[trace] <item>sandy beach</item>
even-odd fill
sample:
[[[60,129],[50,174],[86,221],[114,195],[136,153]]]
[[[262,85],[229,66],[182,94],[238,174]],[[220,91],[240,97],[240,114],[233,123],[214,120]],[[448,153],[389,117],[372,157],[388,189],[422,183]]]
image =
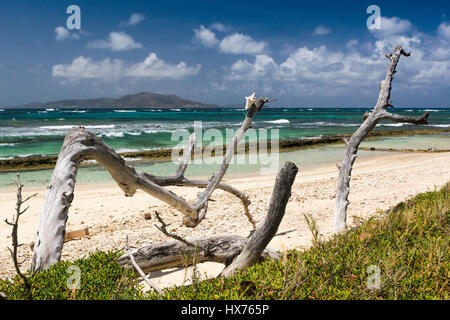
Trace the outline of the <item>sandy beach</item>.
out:
[[[170,226],[169,230],[185,237],[196,237],[227,233],[247,236],[252,227],[243,213],[240,201],[232,196],[219,190],[214,192],[206,218],[196,229],[190,229],[181,225],[181,214],[164,203],[140,191],[132,198],[126,198],[115,184],[97,184],[95,185],[77,185],[74,200],[70,209],[67,227],[68,231],[89,227],[89,236],[76,240],[66,242],[63,251],[63,259],[73,260],[83,257],[96,250],[110,250],[123,248],[125,234],[129,237],[132,247],[168,240],[154,225],[157,221],[153,214],[157,210]],[[386,153],[380,155],[358,159],[355,164],[351,182],[350,203],[348,212],[350,226],[354,217],[367,217],[409,198],[420,192],[436,189],[450,180],[450,153]],[[274,238],[268,246],[281,251],[293,248],[307,248],[311,242],[311,235],[304,218],[304,214],[310,214],[317,220],[320,232],[325,238],[331,235],[333,223],[334,197],[338,172],[335,162],[313,167],[302,167],[300,158],[297,163],[300,169],[292,190],[292,196],[288,204],[286,213],[278,232],[288,232]],[[240,176],[224,176],[226,182],[243,191],[249,196],[252,202],[250,209],[257,221],[262,221],[266,212],[276,175],[258,176]],[[28,268],[32,251],[28,245],[33,242],[38,227],[40,210],[46,193],[46,185],[38,188],[23,188],[23,196],[38,193],[36,197],[29,201],[30,210],[20,218],[19,242],[27,244],[20,248],[20,258],[29,258],[23,266]],[[7,246],[11,244],[10,227],[3,223],[0,229],[0,278],[14,275],[14,269]],[[168,270],[163,272],[154,273],[150,276],[161,286],[179,285],[189,282],[190,270]],[[13,215],[16,199],[16,189],[0,191],[1,220],[10,219]],[[195,200],[198,189],[173,187],[169,188],[189,201]],[[198,267],[202,275],[214,276],[222,269],[221,265],[206,263]],[[153,216],[149,221],[144,218],[145,213]]]

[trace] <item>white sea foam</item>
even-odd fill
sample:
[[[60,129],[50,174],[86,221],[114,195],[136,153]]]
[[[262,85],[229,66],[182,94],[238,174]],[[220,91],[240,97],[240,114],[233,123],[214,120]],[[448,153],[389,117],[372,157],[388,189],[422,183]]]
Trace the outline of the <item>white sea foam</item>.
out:
[[[438,112],[442,110],[428,109],[424,109],[423,111],[434,112]]]
[[[136,136],[138,136],[142,134],[142,132],[132,132],[126,131],[125,133],[129,135]]]
[[[46,111],[55,111],[55,109],[53,108],[50,108],[46,109]]]
[[[394,123],[392,124],[378,124],[381,126],[398,127],[401,127],[405,125],[408,125],[408,123]]]
[[[315,126],[335,126],[340,127],[345,126],[343,127],[349,126],[351,127],[360,126],[360,124],[354,123],[338,123],[328,122],[319,121],[315,122],[300,123],[299,126],[300,127],[304,127],[304,126],[308,127]]]
[[[115,151],[118,153],[122,153],[133,152],[145,151],[149,151],[153,150],[158,149],[158,148],[143,148],[139,149],[133,148],[121,148]],[[164,148],[159,148],[160,149],[166,149]]]
[[[432,125],[430,126],[437,127],[441,127],[445,128],[450,127],[450,124],[435,124],[437,125]]]
[[[0,143],[0,147],[3,146],[14,146],[19,144],[17,143]]]
[[[112,131],[114,132],[105,132],[100,134],[100,137],[124,137],[124,133],[122,132],[116,132]]]
[[[114,112],[121,113],[133,113],[138,111],[135,110],[114,110]]]
[[[290,121],[286,119],[280,119],[278,120],[264,121],[268,123],[281,124],[285,124],[290,123]]]
[[[41,129],[51,130],[55,131],[62,130],[69,130],[73,127],[76,126],[81,126],[79,125],[62,125],[60,126],[40,126]],[[87,125],[82,127],[89,129],[111,129],[115,128],[115,125]]]
[[[4,109],[0,109],[0,112],[4,112],[5,110]]]
[[[176,108],[174,109],[169,109],[172,111],[181,111],[181,109]]]

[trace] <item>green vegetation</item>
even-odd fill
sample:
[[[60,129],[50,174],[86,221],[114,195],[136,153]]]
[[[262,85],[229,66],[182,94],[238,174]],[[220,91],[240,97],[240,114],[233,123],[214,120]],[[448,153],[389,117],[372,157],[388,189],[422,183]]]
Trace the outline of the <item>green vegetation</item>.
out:
[[[36,299],[127,299],[450,299],[450,202],[448,185],[438,191],[423,193],[393,208],[379,217],[360,222],[358,227],[334,237],[328,241],[323,241],[317,232],[317,228],[311,217],[306,217],[315,237],[312,248],[302,252],[293,250],[286,253],[282,259],[277,261],[268,261],[254,266],[231,278],[219,278],[195,283],[191,286],[170,288],[163,296],[152,293],[144,293],[134,288],[137,280],[133,274],[116,265],[114,261],[118,253],[95,253],[88,258],[74,262],[82,269],[81,288],[75,293],[67,289],[66,282],[69,275],[65,271],[71,263],[63,262],[40,274],[35,275],[30,281],[32,285],[32,296]],[[0,290],[13,299],[27,298],[27,292],[23,287],[11,284],[3,279],[0,283]],[[381,286],[377,289],[368,289],[367,284],[371,266],[377,266],[381,272]]]
[[[118,252],[98,252],[90,254],[88,258],[77,260],[73,262],[63,261],[51,267],[44,272],[34,275],[29,281],[31,289],[26,288],[22,279],[18,277],[13,278],[14,284],[7,280],[0,280],[0,291],[4,293],[8,299],[28,299],[51,300],[63,300],[68,299],[91,300],[98,299],[102,300],[119,299],[139,299],[142,293],[135,288],[138,281],[133,272],[125,270],[115,262],[116,258],[121,254]],[[78,266],[80,271],[80,290],[73,290],[71,285],[76,285],[76,267],[68,269],[72,265]]]

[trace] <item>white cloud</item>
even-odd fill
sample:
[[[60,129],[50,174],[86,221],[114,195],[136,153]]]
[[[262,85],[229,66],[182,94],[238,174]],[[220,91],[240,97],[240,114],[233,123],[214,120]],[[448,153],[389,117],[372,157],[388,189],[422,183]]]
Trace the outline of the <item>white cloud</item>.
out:
[[[226,37],[221,41],[219,45],[220,51],[224,53],[243,54],[251,54],[253,55],[260,54],[268,50],[268,44],[263,41],[257,41],[253,39],[248,35],[237,33],[232,34]]]
[[[202,25],[197,29],[193,29],[195,34],[194,39],[203,45],[209,47],[213,47],[219,43],[219,40],[216,38],[215,33],[210,30]]]
[[[60,26],[59,26],[54,29],[54,30],[56,34],[55,40],[58,41],[62,41],[68,39],[79,39],[79,35],[76,33],[71,32],[64,27]]]
[[[445,22],[443,22],[439,25],[438,30],[438,34],[445,38],[446,39],[450,40],[450,24]]]
[[[81,56],[76,58],[69,64],[60,64],[52,66],[52,76],[76,81],[82,79],[98,79],[106,81],[114,81],[124,77],[163,79],[181,79],[187,76],[198,74],[200,69],[200,65],[193,67],[187,66],[185,62],[181,62],[175,65],[159,59],[155,53],[150,53],[144,61],[133,64],[125,62],[120,59],[111,59],[108,57],[100,61],[95,61],[88,57]]]
[[[83,55],[74,59],[71,64],[60,64],[52,66],[52,75],[56,77],[78,79],[102,79],[107,80],[118,79],[123,73],[124,64],[122,60],[106,58],[101,61],[94,61],[90,58],[85,58]]]
[[[132,65],[124,74],[125,76],[138,77],[145,77],[163,79],[163,78],[172,79],[181,79],[186,76],[198,74],[200,69],[200,65],[196,65],[195,67],[188,67],[185,62],[182,61],[176,65],[168,63],[158,58],[155,53],[150,53],[146,59],[142,62]]]
[[[381,29],[372,29],[370,30],[375,37],[380,38],[385,38],[390,37],[396,35],[402,35],[412,30],[413,25],[410,21],[396,17],[390,17],[392,18],[385,17],[381,17]]]
[[[359,43],[359,41],[355,39],[351,39],[353,40],[349,40],[346,44],[346,47],[350,49],[352,49],[358,45]]]
[[[210,29],[215,30],[219,32],[224,32],[230,29],[231,29],[231,27],[227,25],[225,25],[219,22],[214,22],[216,23],[211,24],[209,28]]]
[[[137,42],[129,35],[124,32],[111,32],[109,36],[108,40],[96,40],[88,43],[86,47],[93,49],[110,49],[113,51],[126,51],[141,48],[143,48],[142,44]]]
[[[143,14],[139,13],[133,13],[128,20],[129,21],[124,22],[119,25],[124,26],[132,26],[138,24],[144,20],[145,20],[145,16]]]
[[[435,35],[429,35],[417,31],[409,21],[393,17],[384,20],[389,28],[382,34],[374,32],[375,40],[368,42],[360,42],[354,39],[347,41],[341,49],[331,49],[325,46],[295,48],[287,57],[277,61],[269,55],[258,55],[253,59],[240,59],[230,66],[223,78],[223,86],[230,89],[241,88],[256,90],[269,87],[276,92],[293,93],[308,96],[326,95],[330,96],[347,94],[352,95],[356,92],[361,94],[372,93],[384,77],[388,63],[385,54],[392,51],[399,43],[407,52],[411,52],[411,57],[402,57],[398,69],[399,73],[396,77],[395,88],[406,92],[420,88],[422,90],[433,90],[437,88],[448,88],[450,84],[450,40],[447,36],[450,26],[444,22],[439,26]]]
[[[331,33],[331,29],[328,28],[322,25],[317,26],[314,30],[313,35],[326,35]]]

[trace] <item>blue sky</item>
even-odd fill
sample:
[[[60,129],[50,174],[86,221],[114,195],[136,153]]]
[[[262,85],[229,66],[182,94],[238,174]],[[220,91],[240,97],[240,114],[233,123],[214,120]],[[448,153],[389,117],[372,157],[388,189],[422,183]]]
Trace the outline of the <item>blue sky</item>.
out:
[[[379,82],[384,76],[388,60],[383,56],[398,43],[413,54],[408,58],[402,57],[394,84],[392,98],[396,107],[450,107],[450,1],[444,1],[222,1],[4,1],[0,0],[0,107],[71,98],[119,97],[126,94],[144,91],[178,95],[189,99],[222,105],[241,103],[254,90],[258,96],[277,97],[277,106],[354,107],[372,106],[377,100]],[[81,30],[67,30],[67,6],[78,5],[81,11]],[[381,11],[381,30],[368,30],[366,22],[371,14],[366,13],[367,6],[377,4]]]

